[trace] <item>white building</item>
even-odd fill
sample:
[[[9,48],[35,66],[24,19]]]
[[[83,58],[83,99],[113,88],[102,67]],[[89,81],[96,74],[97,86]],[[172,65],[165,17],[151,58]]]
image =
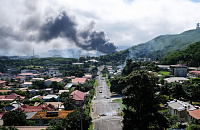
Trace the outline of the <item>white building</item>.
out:
[[[180,118],[186,118],[187,120],[187,115],[188,117],[187,112],[188,108],[189,110],[196,109],[193,105],[189,104],[189,103],[174,99],[173,101],[168,102],[168,109],[171,115],[176,115]]]

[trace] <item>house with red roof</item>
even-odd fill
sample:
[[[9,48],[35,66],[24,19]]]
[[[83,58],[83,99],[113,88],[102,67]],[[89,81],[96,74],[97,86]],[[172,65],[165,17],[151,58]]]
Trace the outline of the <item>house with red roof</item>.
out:
[[[75,105],[80,106],[81,106],[85,103],[84,102],[85,93],[78,90],[73,91],[70,95],[71,95],[74,100],[75,98]]]
[[[21,96],[17,94],[13,93],[9,94],[11,95],[6,95],[5,98],[0,99],[0,101],[12,101],[16,99],[18,97],[22,100],[26,97],[22,96]]]
[[[4,74],[0,72],[0,78],[3,77]]]
[[[196,120],[196,121],[199,125],[200,121],[200,111],[199,106],[195,106],[195,109],[188,109],[188,115],[187,119],[188,121],[195,120]]]
[[[29,73],[22,73],[18,75],[21,76],[22,76],[26,78],[31,79],[34,77],[36,77],[37,74]]]
[[[196,70],[197,71],[189,71],[188,76],[195,77],[200,77],[200,71]]]
[[[30,106],[26,104],[22,105],[19,109],[19,111],[22,111],[26,113],[34,112],[38,112],[43,110],[54,111],[55,110],[54,106],[50,104],[46,105],[32,106]]]
[[[3,115],[7,112],[6,110],[4,111],[0,114],[0,120],[2,120]]]
[[[21,81],[19,82],[25,82],[25,79],[27,79],[23,76],[18,76],[14,79]]]
[[[76,79],[72,79],[72,84],[75,85],[80,84],[84,84],[86,82],[87,78],[74,78]]]
[[[54,81],[58,82],[63,84],[63,79],[61,78],[50,78],[52,79],[48,79],[44,81],[44,82],[47,87]]]
[[[2,88],[6,86],[6,81],[1,81],[0,79],[0,88]]]

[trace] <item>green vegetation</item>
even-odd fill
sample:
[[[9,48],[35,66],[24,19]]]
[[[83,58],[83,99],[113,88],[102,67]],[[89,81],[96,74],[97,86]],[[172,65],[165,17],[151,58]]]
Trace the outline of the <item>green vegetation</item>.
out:
[[[122,103],[122,99],[114,99],[116,100],[112,100],[112,102],[118,102],[119,103],[122,110],[126,109],[126,106]]]
[[[111,86],[109,79],[106,78],[106,80],[107,86]]]
[[[99,80],[95,79],[94,87],[97,87],[98,85],[98,81]]]
[[[10,112],[6,112],[3,116],[3,125],[6,126],[25,126],[30,124],[30,122],[25,118],[27,117],[25,113],[21,111],[8,111]]]
[[[123,103],[127,105],[127,109],[123,110],[124,114],[123,123],[123,128],[124,130],[133,129],[137,128],[138,129],[144,130],[152,128],[157,129],[165,129],[168,127],[167,120],[163,115],[158,112],[159,104],[159,99],[155,93],[158,91],[157,80],[158,79],[146,71],[140,70],[142,71],[135,71],[126,77],[125,77],[123,81],[126,86],[124,90],[123,89],[123,93],[125,96],[123,99]]]
[[[183,50],[187,48],[188,46],[189,45],[200,41],[200,39],[199,34],[200,30],[192,30],[186,31],[180,34],[170,35],[162,35],[155,38],[145,43],[140,44],[132,47],[128,49],[110,54],[102,56],[101,56],[97,59],[100,60],[100,64],[114,65],[115,66],[123,64],[127,58],[131,59],[144,58],[150,58],[153,60],[157,60],[161,59],[166,56],[175,51]]]
[[[124,63],[126,58],[128,57],[129,51],[128,49],[121,51],[106,55],[101,56],[97,59],[100,61],[100,64],[109,65],[115,66],[120,65]]]
[[[166,71],[160,71],[157,73],[163,76],[170,76],[170,72]]]
[[[188,46],[185,50],[179,51],[175,51],[171,53],[162,59],[161,58],[161,63],[164,64],[172,64],[183,63],[188,65],[189,66],[197,66],[197,67],[199,66],[200,56],[200,42],[199,42],[192,44]]]

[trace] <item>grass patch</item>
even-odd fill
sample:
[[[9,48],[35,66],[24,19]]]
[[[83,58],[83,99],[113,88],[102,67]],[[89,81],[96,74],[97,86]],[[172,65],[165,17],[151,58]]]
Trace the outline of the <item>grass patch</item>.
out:
[[[119,103],[122,110],[126,109],[126,106],[122,103],[122,99],[116,99],[111,102],[118,102]]]
[[[94,87],[97,87],[98,85],[98,80],[96,78],[94,85]]]
[[[107,86],[111,86],[109,79],[106,79]]]
[[[93,130],[93,123],[91,123],[90,128],[89,126],[88,130]]]
[[[166,71],[160,71],[157,73],[165,76],[170,76],[170,72]]]

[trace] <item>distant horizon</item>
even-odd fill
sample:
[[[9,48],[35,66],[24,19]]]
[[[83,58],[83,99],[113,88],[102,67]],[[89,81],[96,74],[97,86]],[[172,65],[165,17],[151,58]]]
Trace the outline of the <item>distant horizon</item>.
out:
[[[200,12],[200,0],[121,0],[114,0],[108,1],[96,0],[98,1],[87,0],[83,1],[79,0],[74,1],[72,0],[67,1],[63,0],[51,1],[47,0],[39,1],[35,0],[35,1],[22,0],[18,1],[2,0],[0,3],[0,14],[1,18],[0,25],[0,55],[32,55],[32,50],[36,50],[39,55],[44,52],[57,49],[61,50],[75,48],[82,48],[83,50],[90,51],[97,50],[106,54],[117,51],[117,47],[125,45],[131,47],[148,41],[160,35],[171,34],[177,34],[187,30],[196,29],[196,24],[200,22],[200,15],[196,12]]]

